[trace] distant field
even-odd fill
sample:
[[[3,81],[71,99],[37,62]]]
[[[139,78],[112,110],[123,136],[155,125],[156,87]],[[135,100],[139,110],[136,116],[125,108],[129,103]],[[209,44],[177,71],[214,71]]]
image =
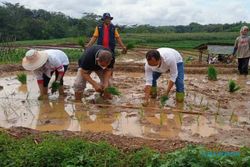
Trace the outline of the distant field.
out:
[[[191,49],[203,43],[211,42],[222,43],[228,43],[233,45],[235,38],[239,35],[238,32],[219,32],[217,33],[164,33],[166,34],[160,33],[122,33],[121,35],[122,39],[125,44],[132,43],[137,47],[170,47],[180,49]],[[47,40],[41,40],[23,41],[19,41],[15,42],[15,45],[21,46],[34,45],[55,45],[70,44],[74,44],[78,45],[78,42],[80,37],[74,37],[70,38],[55,39]],[[85,42],[89,40],[91,38],[84,37],[83,39]]]
[[[139,45],[155,47],[169,47],[181,49],[191,49],[203,43],[211,42],[222,43],[228,43],[233,45],[235,39],[238,35],[238,33],[236,32],[220,32],[218,33],[176,33],[156,34],[158,33],[150,34],[121,34],[121,35],[123,39],[124,43],[134,43],[135,45]]]

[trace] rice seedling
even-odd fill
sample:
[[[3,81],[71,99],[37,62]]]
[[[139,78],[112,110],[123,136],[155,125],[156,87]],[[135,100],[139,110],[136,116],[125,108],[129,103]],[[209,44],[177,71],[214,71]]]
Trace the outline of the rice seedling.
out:
[[[21,73],[17,74],[17,76],[18,81],[22,82],[20,83],[22,84],[26,84],[27,80],[27,75],[24,73]]]
[[[144,111],[143,107],[144,106],[140,107],[139,113],[141,120],[144,116]]]
[[[217,71],[215,67],[213,66],[209,66],[208,69],[207,74],[208,72],[208,80],[216,81],[217,79]]]
[[[57,82],[53,82],[51,86],[51,92],[54,93],[59,89],[60,85],[61,84]]]
[[[104,91],[113,95],[120,96],[121,96],[121,92],[115,87],[109,86],[111,87],[107,87]]]
[[[168,96],[167,95],[163,95],[162,97],[161,95],[160,102],[161,107],[163,107],[166,103],[167,99],[168,101]]]
[[[234,82],[236,81],[230,80],[229,81],[229,85],[228,83],[229,88],[229,92],[234,92],[240,89],[240,87]]]

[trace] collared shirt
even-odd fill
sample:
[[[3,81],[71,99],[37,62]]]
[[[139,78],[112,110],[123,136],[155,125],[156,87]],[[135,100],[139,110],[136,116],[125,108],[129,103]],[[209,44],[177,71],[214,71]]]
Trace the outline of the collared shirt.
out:
[[[48,55],[48,59],[46,63],[40,68],[34,71],[34,73],[36,76],[37,80],[43,80],[43,74],[44,74],[50,78],[51,76],[51,72],[54,71],[58,71],[60,73],[64,73],[64,65],[68,65],[69,63],[68,57],[67,56],[63,51],[54,49],[49,49],[51,50],[44,50]]]
[[[164,73],[168,71],[170,71],[170,80],[174,82],[175,82],[178,75],[177,64],[178,63],[183,61],[182,57],[179,52],[173,49],[169,48],[160,48],[156,50],[159,51],[161,58],[161,66],[155,69],[151,68],[151,65],[150,67],[146,61],[145,66],[145,71],[146,85],[152,85],[153,77],[153,71]]]

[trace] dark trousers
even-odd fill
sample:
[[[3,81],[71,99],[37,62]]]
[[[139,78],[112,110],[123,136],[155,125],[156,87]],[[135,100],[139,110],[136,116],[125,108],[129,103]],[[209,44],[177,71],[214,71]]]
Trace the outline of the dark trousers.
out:
[[[44,87],[48,87],[49,82],[51,78],[50,79],[47,75],[43,74],[44,83],[43,84]],[[68,65],[64,65],[64,75],[67,70],[68,68]],[[57,70],[55,70],[56,77],[54,78],[57,80],[59,74]],[[63,85],[63,76],[60,81],[60,85]],[[53,75],[54,71],[52,71],[51,73],[51,77]]]
[[[247,58],[238,58],[238,70],[241,76],[242,75],[248,75],[248,71],[249,57]]]

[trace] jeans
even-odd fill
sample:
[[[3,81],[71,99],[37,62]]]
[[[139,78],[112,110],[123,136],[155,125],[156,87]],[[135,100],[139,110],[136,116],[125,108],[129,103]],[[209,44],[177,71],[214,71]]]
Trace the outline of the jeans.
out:
[[[175,82],[176,88],[176,92],[184,92],[184,66],[183,62],[179,62],[178,64],[177,62],[177,68],[178,74]],[[153,78],[152,85],[153,87],[157,87],[157,81],[159,77],[160,77],[162,73],[154,71],[153,74]]]

